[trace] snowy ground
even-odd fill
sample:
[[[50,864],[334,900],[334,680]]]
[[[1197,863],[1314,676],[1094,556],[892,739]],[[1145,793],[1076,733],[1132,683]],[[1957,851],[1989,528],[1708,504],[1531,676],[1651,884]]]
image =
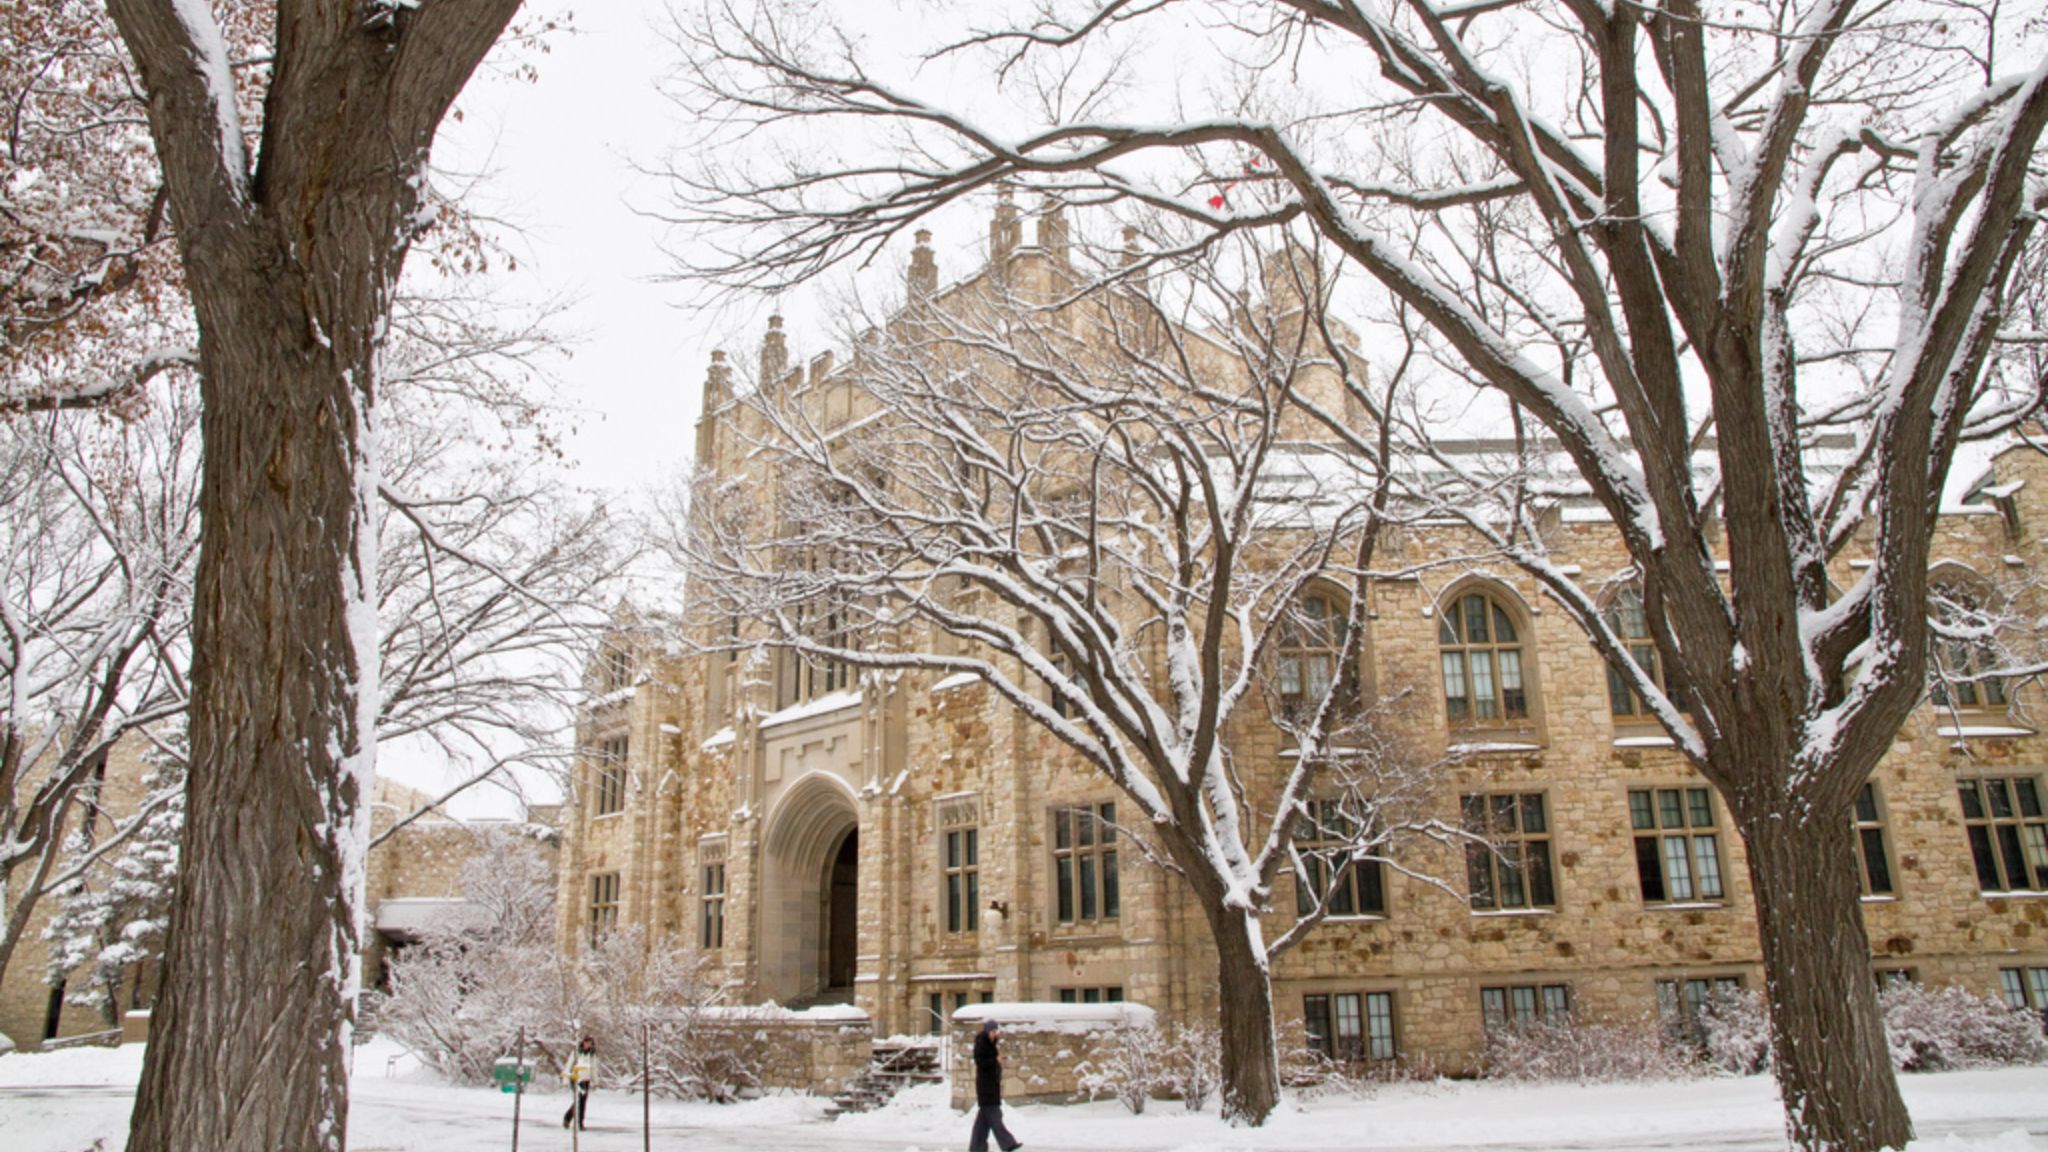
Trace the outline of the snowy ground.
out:
[[[1135,1118],[1113,1103],[1015,1108],[1008,1121],[1027,1149],[1102,1152],[1311,1152],[1381,1148],[1417,1152],[1458,1149],[1516,1152],[1766,1149],[1781,1147],[1777,1101],[1767,1076],[1640,1085],[1529,1087],[1467,1082],[1387,1087],[1369,1098],[1290,1103],[1259,1131],[1228,1128],[1211,1114],[1189,1115],[1170,1102]],[[875,1113],[825,1122],[819,1100],[787,1095],[729,1107],[656,1101],[652,1107],[654,1148],[727,1152],[863,1150],[938,1152],[965,1147],[968,1119],[947,1109],[943,1089],[922,1089]],[[141,1047],[0,1057],[0,1146],[11,1152],[88,1152],[120,1149],[140,1065]],[[350,1130],[352,1152],[497,1152],[511,1147],[513,1098],[493,1091],[447,1086],[386,1041],[357,1051]],[[1905,1077],[1902,1082],[1920,1134],[1913,1152],[2048,1152],[2048,1067]],[[600,1089],[591,1102],[593,1127],[579,1142],[583,1152],[626,1152],[642,1148],[639,1097]],[[525,1097],[519,1148],[542,1152],[570,1149],[570,1135],[558,1126],[567,1097],[555,1092]]]

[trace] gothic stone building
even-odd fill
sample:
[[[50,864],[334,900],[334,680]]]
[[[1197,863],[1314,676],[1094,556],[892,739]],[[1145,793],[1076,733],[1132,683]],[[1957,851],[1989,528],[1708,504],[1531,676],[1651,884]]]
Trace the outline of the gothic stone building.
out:
[[[561,945],[572,954],[617,925],[644,925],[653,941],[698,953],[743,1002],[850,1001],[872,1015],[877,1035],[931,1032],[955,1006],[986,1001],[1136,1000],[1171,1018],[1213,1021],[1219,993],[1205,921],[1185,889],[1114,828],[1121,798],[1107,782],[978,680],[913,673],[853,676],[788,660],[676,655],[667,637],[627,625],[594,670],[562,860]],[[1334,914],[1272,968],[1280,1019],[1338,1057],[1427,1058],[1442,1068],[1471,1067],[1492,1021],[1550,1018],[1684,1020],[1717,987],[1762,985],[1744,852],[1718,797],[1676,752],[1567,616],[1513,569],[1462,567],[1376,585],[1363,659],[1370,683],[1413,688],[1412,739],[1435,750],[1462,749],[1442,785],[1444,819],[1482,808],[1514,855],[1416,861],[1420,871],[1455,877],[1461,895],[1382,866],[1356,866],[1333,898]],[[2039,1010],[2048,1006],[2048,742],[2031,719],[2033,688],[1991,680],[1956,686],[1908,722],[1856,806],[1872,977],[1952,984]],[[2048,458],[2019,446],[1994,457],[1967,499],[1944,512],[1934,553],[1949,585],[1990,591],[2044,570]],[[1566,514],[1552,528],[1560,560],[1580,579],[1605,585],[1628,567],[1609,523]],[[700,460],[715,471],[741,468],[725,366],[716,355],[699,432]],[[1056,258],[1049,223],[1029,246],[1006,205],[992,230],[992,256],[1022,278]],[[828,355],[794,370],[777,320],[761,350],[763,381],[824,388],[834,372]],[[1448,527],[1406,529],[1395,543],[1407,564],[1464,554],[1470,542]],[[1288,753],[1276,730],[1234,733],[1238,763],[1277,762]],[[1283,876],[1267,913],[1270,940],[1298,913],[1292,880]],[[922,243],[910,264],[913,289],[935,276]],[[1624,590],[1613,602],[1622,626],[1639,609]],[[1846,558],[1836,581],[1845,585],[1869,557]]]

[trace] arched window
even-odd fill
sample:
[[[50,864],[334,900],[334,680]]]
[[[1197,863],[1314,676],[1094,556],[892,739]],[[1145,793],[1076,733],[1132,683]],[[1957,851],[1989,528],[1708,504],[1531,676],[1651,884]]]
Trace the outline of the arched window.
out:
[[[1988,596],[1971,581],[1946,574],[1930,581],[1930,613],[1936,625],[1952,631],[1976,633],[1970,636],[1932,636],[1928,676],[1930,699],[1937,707],[1956,710],[2004,709],[2009,701],[2005,678],[1988,674],[2002,663],[1991,629],[1997,625],[1992,612],[1987,610]]]
[[[1275,687],[1281,711],[1289,715],[1303,715],[1313,710],[1341,680],[1337,660],[1346,640],[1347,614],[1339,602],[1329,595],[1313,593],[1303,598],[1292,612],[1278,623],[1275,658]]]
[[[1631,586],[1623,589],[1613,597],[1603,616],[1608,626],[1625,644],[1631,660],[1654,682],[1665,688],[1667,698],[1671,695],[1668,681],[1660,664],[1658,652],[1651,635],[1640,589]],[[1651,719],[1652,713],[1633,685],[1633,680],[1627,669],[1610,662],[1608,672],[1611,713],[1618,718]]]
[[[1494,724],[1528,719],[1529,707],[1522,641],[1511,613],[1494,594],[1476,589],[1459,595],[1441,616],[1439,636],[1448,721],[1453,725]]]

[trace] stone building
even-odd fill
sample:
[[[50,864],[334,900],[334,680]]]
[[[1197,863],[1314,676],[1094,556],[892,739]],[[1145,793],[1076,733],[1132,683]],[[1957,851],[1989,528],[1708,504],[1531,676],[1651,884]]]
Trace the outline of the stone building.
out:
[[[877,1035],[930,1032],[957,1006],[989,1001],[1137,1001],[1172,1019],[1212,1020],[1218,998],[1213,947],[1185,885],[1147,860],[1115,818],[1122,799],[1108,782],[979,680],[912,673],[855,676],[762,653],[687,656],[653,625],[623,625],[592,673],[573,798],[565,812],[560,935],[566,952],[623,923],[703,957],[749,1002],[853,1002],[873,1016]],[[1620,684],[1575,624],[1512,567],[1448,562],[1474,551],[1456,528],[1415,527],[1388,541],[1412,576],[1375,585],[1361,676],[1380,690],[1411,688],[1410,740],[1451,758],[1439,786],[1445,821],[1479,813],[1504,854],[1420,850],[1400,868],[1359,864],[1340,886],[1338,911],[1272,968],[1278,1014],[1335,1055],[1368,1059],[1423,1057],[1450,1069],[1472,1066],[1492,1021],[1554,1017],[1687,1019],[1716,987],[1762,987],[1745,852],[1715,795]],[[1856,807],[1873,978],[1946,983],[2048,1010],[2048,745],[2031,720],[2032,687],[1989,680],[1956,686],[1909,721]],[[1936,550],[1941,580],[1963,592],[2018,588],[2047,561],[2048,459],[2026,446],[1992,457],[1966,498],[1944,511]],[[1640,610],[1622,579],[1628,563],[1610,524],[1567,505],[1549,526],[1560,564],[1607,599],[1623,626]],[[728,364],[715,353],[698,434],[699,462],[715,476],[742,476],[747,465]],[[1007,203],[991,229],[991,268],[1018,281],[1049,274],[1065,229],[1047,216],[1031,246]],[[825,392],[848,371],[827,355],[794,369],[780,320],[772,320],[760,348],[760,380]],[[1272,767],[1289,754],[1276,729],[1232,731],[1238,763]],[[1297,916],[1292,880],[1283,877],[1265,915],[1270,939]],[[923,237],[908,272],[913,299],[941,294]],[[1835,577],[1844,586],[1870,557],[1853,556]]]

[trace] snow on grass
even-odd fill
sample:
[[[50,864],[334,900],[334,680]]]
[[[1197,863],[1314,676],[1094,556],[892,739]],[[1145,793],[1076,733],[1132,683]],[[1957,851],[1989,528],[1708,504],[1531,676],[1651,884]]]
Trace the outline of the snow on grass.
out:
[[[1767,1076],[1601,1085],[1446,1082],[1390,1085],[1364,1098],[1289,1099],[1261,1130],[1230,1128],[1214,1112],[1189,1114],[1173,1101],[1157,1101],[1140,1117],[1111,1102],[1009,1109],[1008,1124],[1028,1146],[1086,1152],[1330,1152],[1367,1149],[1545,1152],[1592,1149],[1713,1151],[1782,1148],[1782,1125],[1775,1088]],[[907,1090],[882,1111],[825,1121],[822,1098],[783,1093],[731,1106],[657,1099],[651,1109],[655,1147],[737,1151],[949,1152],[964,1145],[969,1125],[942,1085]],[[352,1152],[492,1152],[510,1147],[513,1098],[490,1089],[448,1086],[396,1045],[379,1038],[355,1051],[349,1143]],[[141,1046],[0,1057],[0,1143],[10,1152],[87,1152],[98,1139],[109,1149],[121,1147],[141,1063]],[[1905,1076],[1901,1082],[1920,1135],[1911,1152],[2048,1152],[2048,1066]],[[642,1147],[640,1098],[602,1080],[592,1098],[581,1152],[625,1152]],[[520,1148],[543,1152],[571,1147],[559,1122],[567,1097],[551,1082],[523,1099]]]

